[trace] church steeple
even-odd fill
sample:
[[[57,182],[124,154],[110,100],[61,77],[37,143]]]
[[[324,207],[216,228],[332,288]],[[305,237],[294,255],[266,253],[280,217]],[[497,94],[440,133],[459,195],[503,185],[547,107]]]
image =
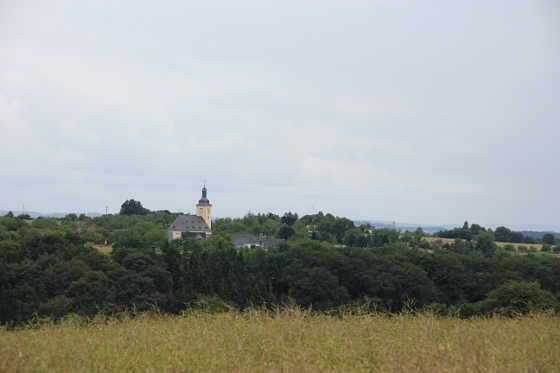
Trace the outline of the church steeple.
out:
[[[201,216],[209,227],[211,228],[211,222],[212,215],[211,208],[212,206],[209,201],[207,197],[207,190],[204,181],[204,186],[202,190],[202,197],[199,201],[199,202],[196,206],[196,214],[197,216]]]

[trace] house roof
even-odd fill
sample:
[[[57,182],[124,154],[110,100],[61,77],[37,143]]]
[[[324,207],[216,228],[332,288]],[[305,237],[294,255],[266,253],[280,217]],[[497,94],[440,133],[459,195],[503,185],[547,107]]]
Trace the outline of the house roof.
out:
[[[186,215],[178,216],[168,229],[168,230],[183,231],[211,231],[210,227],[206,223],[203,218],[199,216]]]
[[[287,241],[284,239],[267,239],[263,237],[258,237],[251,235],[231,235],[233,241],[236,246],[249,246],[253,245],[261,247],[267,249],[270,247],[278,245],[278,244]]]
[[[256,245],[258,244],[258,240],[256,236],[250,235],[238,235],[232,234],[231,236],[233,241],[235,245]]]
[[[262,247],[266,249],[287,241],[284,239],[263,239],[262,242]]]

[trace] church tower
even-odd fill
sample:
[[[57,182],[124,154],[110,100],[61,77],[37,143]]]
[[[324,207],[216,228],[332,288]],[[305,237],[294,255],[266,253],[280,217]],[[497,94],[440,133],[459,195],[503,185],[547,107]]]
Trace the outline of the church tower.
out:
[[[211,230],[212,218],[212,206],[209,202],[207,195],[207,190],[204,183],[202,191],[202,197],[199,202],[196,206],[196,216],[202,217],[207,225]]]

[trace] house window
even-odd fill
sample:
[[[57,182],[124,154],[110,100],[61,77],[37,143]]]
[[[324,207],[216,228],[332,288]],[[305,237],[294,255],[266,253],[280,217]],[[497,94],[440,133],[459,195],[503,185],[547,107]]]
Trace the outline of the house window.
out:
[[[199,211],[200,211],[200,214],[203,214],[203,210],[201,207]]]

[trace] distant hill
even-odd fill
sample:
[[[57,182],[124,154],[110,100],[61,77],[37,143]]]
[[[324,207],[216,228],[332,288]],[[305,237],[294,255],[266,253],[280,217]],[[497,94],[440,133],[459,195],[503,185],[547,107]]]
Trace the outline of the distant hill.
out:
[[[48,218],[50,217],[61,218],[69,214],[70,213],[62,213],[58,212],[50,213],[45,213],[34,211],[27,211],[23,212],[22,210],[13,210],[12,213],[16,216],[23,214],[23,213],[28,214],[33,218],[44,217]],[[89,217],[95,217],[103,215],[104,214],[93,212],[88,212],[84,214]],[[6,210],[0,210],[0,217],[5,215],[10,211]],[[75,212],[78,216],[82,213],[76,212]]]
[[[519,231],[525,236],[526,236],[534,238],[542,239],[542,238],[546,233],[550,233],[557,237],[558,238],[560,238],[560,233],[552,231]]]
[[[394,223],[394,228],[403,232],[407,230],[412,231],[416,230],[420,226],[425,233],[435,233],[443,230],[447,230],[463,226],[463,224],[446,224],[439,226],[435,226],[419,224],[401,223]],[[518,230],[519,226],[511,226],[495,224],[487,224],[489,225],[479,224],[486,228],[490,228],[494,230],[496,227],[505,226],[513,231],[520,232],[525,236],[541,239],[546,233],[551,233],[560,239],[560,233],[550,230]],[[375,221],[359,220],[354,222],[357,226],[368,223],[377,228],[393,228],[393,222],[383,221]]]
[[[415,231],[420,226],[425,233],[434,233],[443,230],[448,229],[443,226],[433,226],[420,224],[400,223],[396,223],[385,221],[368,221],[362,220],[360,221],[354,221],[355,225],[358,226],[364,224],[368,224],[368,223],[377,228],[394,228],[403,232],[407,230],[410,231]]]

